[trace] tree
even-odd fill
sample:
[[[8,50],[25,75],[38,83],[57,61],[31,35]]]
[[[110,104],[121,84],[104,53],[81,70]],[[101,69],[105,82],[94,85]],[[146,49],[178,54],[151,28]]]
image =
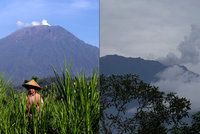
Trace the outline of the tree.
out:
[[[187,126],[182,128],[182,132],[184,132],[188,134],[200,134],[200,112],[196,112],[196,113],[192,115],[192,122],[190,126]]]
[[[100,100],[101,108],[100,133],[131,133],[154,134],[159,133],[159,134],[171,132],[172,133],[179,133],[184,125],[188,125],[182,119],[189,117],[188,112],[190,108],[190,103],[187,99],[182,97],[178,97],[175,93],[167,93],[159,91],[159,88],[143,82],[135,75],[128,74],[126,75],[116,75],[108,76],[100,75],[100,94],[101,98]]]

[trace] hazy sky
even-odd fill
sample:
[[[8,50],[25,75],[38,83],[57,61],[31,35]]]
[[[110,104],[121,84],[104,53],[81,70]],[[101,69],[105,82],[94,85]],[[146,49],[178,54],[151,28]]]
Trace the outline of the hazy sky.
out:
[[[99,46],[99,0],[5,0],[0,2],[0,38],[4,37],[10,33],[24,26],[33,25],[43,24],[50,25],[59,25],[71,32],[76,36],[82,40],[95,46]]]
[[[186,66],[190,71],[200,74],[200,14],[199,16],[200,8],[200,0],[101,0],[100,5],[100,55],[102,56],[110,54],[116,54],[128,57],[141,57],[147,59],[153,59],[158,60],[164,64],[173,65],[157,75],[159,79],[156,83],[151,83],[157,86],[162,90],[175,92],[179,95],[187,98],[191,100],[193,110],[200,110],[199,102],[200,103],[199,97],[200,89],[200,76],[185,70],[181,67],[175,64]]]
[[[100,35],[100,55],[102,56],[110,54],[117,54],[125,56],[138,57],[149,59],[156,59],[161,57],[165,57],[169,52],[173,53],[179,57],[180,53],[177,47],[184,39],[184,37],[189,35],[191,31],[191,24],[200,24],[200,18],[199,14],[200,10],[200,0],[101,0],[100,3],[100,28],[101,26]]]

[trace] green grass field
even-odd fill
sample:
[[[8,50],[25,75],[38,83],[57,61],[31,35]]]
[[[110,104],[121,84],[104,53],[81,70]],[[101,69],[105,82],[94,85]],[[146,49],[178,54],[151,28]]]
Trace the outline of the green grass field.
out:
[[[56,82],[49,85],[43,89],[38,92],[44,96],[44,105],[40,113],[36,112],[35,107],[32,108],[32,118],[28,119],[26,112],[26,92],[21,92],[13,90],[9,83],[5,83],[1,77],[0,82],[0,134],[57,134],[87,134],[98,133],[99,127],[100,106],[99,101],[99,92],[97,89],[98,82],[97,75],[94,73],[88,80],[84,75],[80,74],[73,78],[71,78],[69,72],[66,68],[60,76],[54,69],[55,74]]]

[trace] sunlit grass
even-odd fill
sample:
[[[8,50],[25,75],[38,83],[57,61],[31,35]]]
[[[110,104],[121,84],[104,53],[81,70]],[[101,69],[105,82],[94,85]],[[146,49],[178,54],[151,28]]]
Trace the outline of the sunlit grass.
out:
[[[56,82],[43,89],[40,93],[48,91],[44,98],[44,105],[39,115],[34,105],[32,108],[32,117],[28,118],[26,111],[26,92],[18,92],[12,89],[9,83],[6,84],[2,82],[3,78],[0,78],[0,134],[27,134],[31,133],[36,134],[40,133],[43,134],[67,134],[81,134],[98,133],[99,111],[100,108],[99,103],[99,94],[97,88],[98,80],[95,72],[88,80],[84,74],[80,74],[72,78],[69,71],[65,68],[60,76],[54,68],[54,71]]]

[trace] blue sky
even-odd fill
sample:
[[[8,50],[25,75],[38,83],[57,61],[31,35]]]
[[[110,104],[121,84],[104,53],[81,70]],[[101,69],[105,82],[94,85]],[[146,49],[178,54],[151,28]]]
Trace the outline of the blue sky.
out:
[[[46,24],[55,25],[59,25],[63,27],[72,33],[80,39],[92,45],[99,46],[99,0],[7,0],[5,1],[0,1],[0,39],[15,31],[25,26],[36,24],[42,24],[42,19]]]

